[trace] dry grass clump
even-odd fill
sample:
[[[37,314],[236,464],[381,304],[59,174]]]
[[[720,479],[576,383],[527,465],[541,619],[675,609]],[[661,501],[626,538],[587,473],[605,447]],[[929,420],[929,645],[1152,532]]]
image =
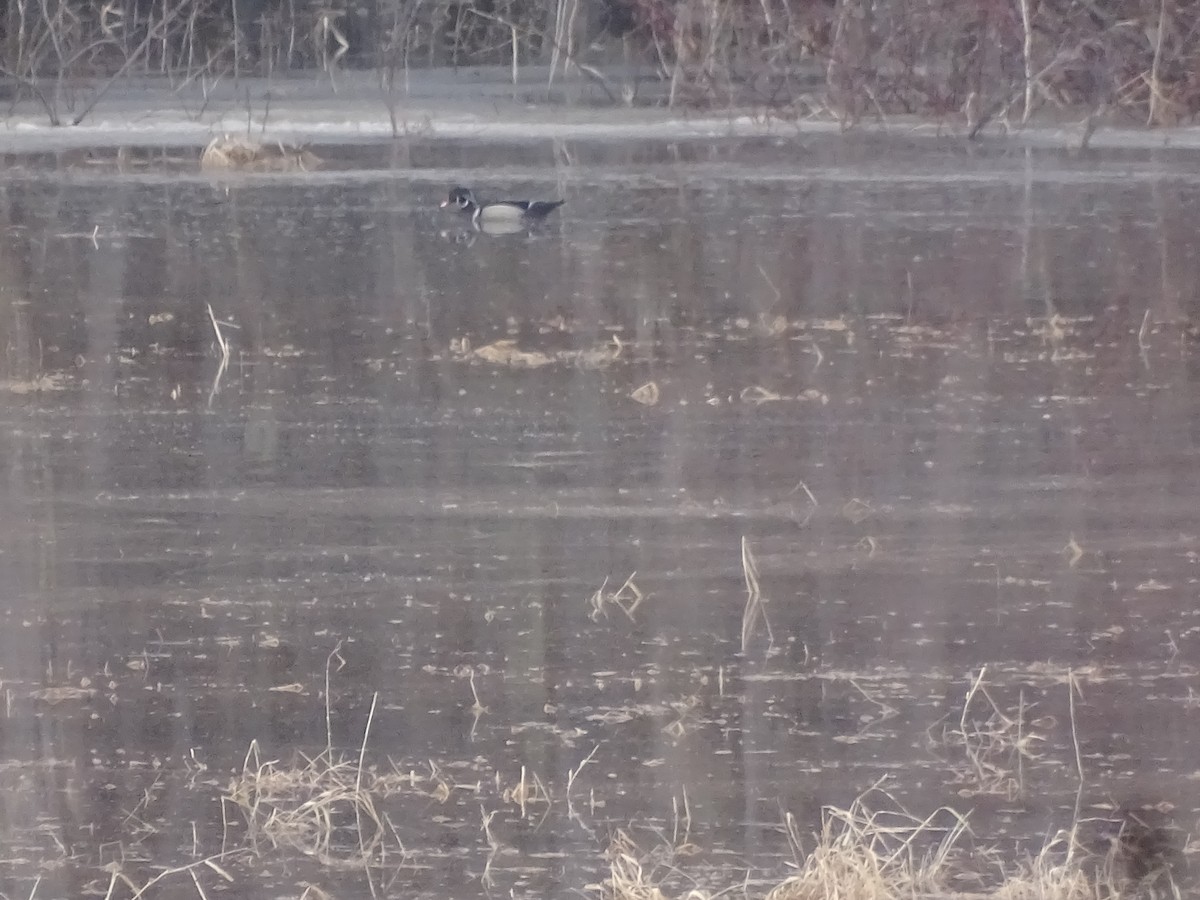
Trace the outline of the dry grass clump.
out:
[[[984,666],[974,678],[965,698],[957,728],[944,728],[939,743],[946,747],[962,749],[965,761],[952,763],[960,796],[998,795],[1012,800],[1024,794],[1024,764],[1039,759],[1036,746],[1045,739],[1030,730],[1028,719],[1030,708],[1025,702],[1023,692],[1017,710],[1003,711],[991,695],[984,680],[986,671]]]
[[[674,863],[677,857],[694,851],[694,847],[685,838],[679,846],[664,841],[649,851],[643,851],[626,831],[616,830],[606,855],[610,864],[610,876],[602,885],[602,900],[669,900],[661,887],[670,876],[678,871]],[[694,888],[683,895],[688,900],[706,900],[710,895]]]
[[[1086,871],[1075,854],[1062,848],[1063,843],[1073,841],[1073,836],[1060,836],[1059,840],[1051,841],[1036,857],[1020,862],[1013,871],[1006,873],[1005,879],[992,894],[992,900],[1108,900],[1119,895],[1109,878]]]
[[[618,836],[614,840],[614,847],[610,849],[610,878],[604,885],[606,897],[610,900],[666,900],[666,896],[658,883],[649,877],[633,843],[623,832],[618,832]]]
[[[352,760],[335,761],[325,754],[296,766],[283,765],[276,761],[261,762],[257,742],[251,744],[242,773],[232,782],[226,799],[236,805],[244,814],[252,836],[263,836],[276,845],[289,846],[328,865],[361,865],[372,858],[385,838],[385,821],[376,808],[376,799],[399,791],[401,775],[381,776],[361,772]]]
[[[787,820],[789,835],[798,858],[798,872],[768,892],[765,900],[826,900],[845,897],[855,900],[876,900],[946,893],[946,885],[958,841],[969,831],[964,816],[944,806],[923,820],[902,811],[871,811],[863,800],[873,793],[895,800],[876,787],[854,801],[847,810],[827,806],[822,813],[822,828],[816,836],[816,846],[801,859],[803,840],[790,813]]]
[[[855,801],[849,809],[825,808],[815,846],[806,854],[801,848],[803,839],[791,814],[787,818],[788,833],[797,857],[797,873],[771,889],[763,900],[892,900],[936,895],[949,898],[953,893],[947,886],[957,843],[968,830],[964,816],[944,807],[923,820],[899,810],[871,811],[863,800],[872,794],[883,795],[895,807],[895,801],[877,787]],[[611,869],[602,891],[603,900],[669,900],[662,887],[670,876],[679,872],[673,863],[691,844],[673,848],[668,842],[650,852],[642,852],[625,832],[617,831],[607,853]],[[713,895],[694,889],[681,895],[689,900],[702,900]]]
[[[320,167],[322,161],[314,153],[302,148],[286,147],[282,144],[264,144],[245,138],[223,135],[214,138],[205,148],[200,159],[200,169],[205,171],[282,172],[312,171]]]
[[[796,856],[797,872],[768,891],[763,900],[980,900],[1111,900],[1143,894],[1136,892],[1149,881],[1121,875],[1119,853],[1098,856],[1083,849],[1074,830],[1057,834],[1038,855],[1000,872],[999,883],[989,890],[963,891],[955,883],[996,883],[995,855],[985,850],[970,854],[958,845],[969,830],[964,816],[944,806],[922,820],[900,809],[894,798],[876,786],[845,809],[830,807],[823,809],[821,830],[806,842],[814,845],[805,853],[794,817],[788,814],[786,825]],[[608,852],[610,875],[603,885],[602,900],[670,900],[663,887],[669,877],[678,873],[669,845],[643,854],[625,832],[617,832]],[[872,795],[886,799],[889,809],[871,810],[864,801]],[[690,900],[720,896],[694,890],[682,895]],[[1168,894],[1153,893],[1149,896],[1180,897],[1172,882],[1167,878]]]

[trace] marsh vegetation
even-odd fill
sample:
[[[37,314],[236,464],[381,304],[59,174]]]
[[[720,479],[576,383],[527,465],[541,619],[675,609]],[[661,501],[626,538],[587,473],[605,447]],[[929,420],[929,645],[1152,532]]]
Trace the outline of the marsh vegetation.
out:
[[[1156,125],[1188,121],[1200,107],[1200,89],[1192,66],[1200,40],[1200,11],[1188,4],[1161,0],[1102,4],[1081,0],[992,2],[951,0],[822,0],[719,3],[707,0],[480,0],[430,3],[419,0],[358,0],[337,4],[242,0],[224,5],[201,0],[117,0],[103,4],[71,0],[8,3],[3,8],[2,67],[16,98],[33,97],[53,124],[79,124],[118,81],[149,75],[168,80],[191,107],[200,96],[202,110],[216,85],[252,74],[270,77],[312,71],[327,73],[335,90],[338,71],[350,67],[374,71],[390,105],[405,93],[406,73],[424,67],[504,66],[516,80],[526,65],[543,66],[549,88],[566,78],[587,81],[604,103],[752,107],[790,118],[831,117],[849,126],[863,118],[909,113],[941,119],[964,117],[974,131],[997,119],[1015,127],[1039,112],[1111,113],[1118,119]]]

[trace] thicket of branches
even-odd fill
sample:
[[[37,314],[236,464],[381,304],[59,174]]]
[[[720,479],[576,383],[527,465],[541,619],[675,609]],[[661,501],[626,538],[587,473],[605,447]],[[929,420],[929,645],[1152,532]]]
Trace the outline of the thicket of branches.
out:
[[[1178,0],[339,0],[7,0],[0,5],[0,69],[21,94],[39,99],[54,121],[78,121],[91,107],[63,116],[72,92],[85,82],[97,97],[123,76],[157,73],[180,82],[335,67],[371,68],[394,74],[400,67],[549,64],[554,76],[575,69],[604,87],[614,101],[633,101],[641,84],[662,85],[640,95],[661,102],[703,105],[753,103],[796,114],[824,111],[848,121],[876,113],[962,114],[979,123],[999,114],[1020,119],[1047,106],[1131,111],[1151,124],[1174,123],[1200,112],[1200,4]]]

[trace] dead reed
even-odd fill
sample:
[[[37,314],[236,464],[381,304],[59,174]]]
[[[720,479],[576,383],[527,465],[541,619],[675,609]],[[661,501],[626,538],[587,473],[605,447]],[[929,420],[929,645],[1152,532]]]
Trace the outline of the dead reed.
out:
[[[1003,710],[989,691],[985,679],[987,666],[981,668],[968,689],[956,727],[944,727],[937,745],[962,751],[962,759],[948,761],[962,796],[999,795],[1011,800],[1024,794],[1024,764],[1039,758],[1035,747],[1045,739],[1030,728],[1030,709],[1021,693],[1016,710]]]
[[[965,816],[944,806],[923,819],[909,814],[878,784],[844,809],[826,807],[822,812],[821,830],[814,836],[815,844],[809,852],[804,851],[805,838],[789,813],[785,822],[796,857],[797,872],[767,893],[766,900],[822,900],[829,897],[849,897],[871,900],[933,895],[945,891],[961,838],[969,832]],[[891,809],[871,809],[868,799],[884,800]]]
[[[287,147],[282,144],[264,144],[248,138],[223,135],[212,139],[203,151],[200,161],[201,171],[235,171],[259,173],[276,172],[303,172],[312,171],[320,167],[321,159],[311,152],[302,148]]]
[[[791,815],[786,816],[785,827],[795,854],[795,873],[768,890],[762,900],[914,900],[921,897],[942,900],[1111,900],[1128,895],[1129,884],[1113,877],[1112,857],[1084,853],[1072,831],[1056,834],[1036,856],[997,871],[990,853],[967,851],[965,838],[970,832],[965,816],[944,806],[923,819],[909,813],[878,784],[843,809],[831,806],[824,808],[819,832],[805,836]],[[602,900],[699,900],[744,891],[739,884],[715,893],[672,887],[690,883],[678,866],[682,851],[664,841],[645,851],[625,831],[616,831],[608,849],[609,871],[601,892]],[[959,879],[976,885],[986,880],[989,888],[964,891],[955,886]]]

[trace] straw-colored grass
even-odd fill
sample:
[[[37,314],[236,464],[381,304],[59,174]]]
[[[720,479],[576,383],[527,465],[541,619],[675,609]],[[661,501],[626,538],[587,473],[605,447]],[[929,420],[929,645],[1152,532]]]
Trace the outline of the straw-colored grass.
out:
[[[904,811],[878,786],[854,801],[847,810],[827,806],[822,812],[822,825],[811,851],[804,852],[805,839],[798,832],[794,818],[787,816],[788,831],[797,857],[797,873],[771,889],[765,900],[833,900],[840,897],[856,900],[882,900],[944,893],[960,839],[969,831],[964,816],[944,806],[922,820]],[[894,810],[874,810],[868,807],[865,799],[874,795],[887,799]]]
[[[400,773],[361,773],[354,759],[334,760],[324,754],[295,766],[261,760],[257,743],[251,745],[241,774],[232,782],[226,799],[242,811],[251,835],[265,838],[275,845],[291,847],[327,865],[359,867],[371,861],[385,840],[389,828],[378,809],[376,801],[399,791],[413,779]]]
[[[1111,876],[1111,856],[1103,865],[1091,867],[1089,872],[1081,863],[1081,855],[1073,851],[1071,844],[1075,839],[1074,834],[1064,834],[1048,843],[1037,856],[1020,862],[1005,875],[1005,879],[992,894],[993,900],[1106,900],[1121,895]]]
[[[1102,819],[1081,819],[1078,800],[1071,827],[1054,835],[1034,857],[1000,863],[1000,854],[985,841],[964,841],[970,832],[965,813],[941,806],[925,817],[912,814],[879,782],[844,808],[824,806],[818,829],[809,835],[789,812],[782,823],[793,853],[793,873],[761,895],[761,900],[1134,900],[1180,900],[1172,874],[1186,849],[1156,806],[1122,810]],[[357,754],[341,756],[333,750],[332,674],[343,662],[340,644],[328,655],[325,684],[327,745],[317,757],[289,765],[262,759],[257,743],[252,743],[240,772],[223,799],[243,814],[250,853],[264,843],[297,851],[333,870],[372,869],[410,857],[384,807],[393,795],[419,798],[421,805],[444,804],[458,791],[481,793],[482,783],[458,785],[432,761],[427,774],[367,764],[367,750],[379,695],[372,700]],[[623,829],[614,834],[607,852],[608,876],[601,885],[601,900],[712,900],[727,893],[749,897],[745,881],[709,894],[684,872],[681,860],[693,854],[691,805],[686,792],[674,808],[674,827],[645,850]],[[964,752],[970,792],[1001,793],[1021,781],[1008,770],[1036,757],[1023,694],[1015,715],[1003,711],[985,685],[986,667],[973,676],[955,729],[944,728],[944,745]],[[591,833],[584,811],[571,798],[576,779],[596,754],[596,746],[567,776],[565,797],[553,795],[554,784],[522,765],[518,782],[506,786],[496,774],[494,795],[539,829],[553,806],[565,800],[567,818]],[[480,805],[481,827],[489,850],[481,880],[492,887],[492,862],[509,851],[502,831],[492,831],[497,809]],[[1084,785],[1074,705],[1079,688],[1073,672],[1067,672],[1075,764]],[[757,564],[744,544],[743,563],[749,594],[757,593]],[[694,697],[675,707],[680,718],[663,730],[681,738]],[[622,602],[605,598],[603,585],[593,609]],[[487,713],[471,680],[476,716]],[[639,595],[631,574],[621,591]]]
[[[283,172],[313,171],[321,166],[321,159],[311,152],[303,148],[286,147],[282,144],[265,144],[246,138],[221,135],[209,142],[202,154],[200,161],[201,171]]]
[[[996,795],[1012,800],[1024,794],[1024,765],[1039,758],[1036,746],[1045,739],[1032,731],[1028,722],[1030,707],[1025,703],[1023,693],[1016,710],[1004,711],[992,696],[985,681],[986,667],[982,667],[973,679],[964,701],[957,728],[945,727],[941,736],[935,743],[963,751],[963,760],[950,762],[963,796]]]
[[[680,844],[662,840],[649,850],[641,848],[628,832],[618,829],[613,835],[606,855],[610,865],[609,878],[601,885],[603,900],[671,900],[662,888],[670,876],[678,872],[675,862],[678,857],[694,851],[693,846],[684,839]],[[689,900],[706,900],[710,895],[696,888],[681,894]]]
[[[1117,850],[1101,856],[1085,851],[1073,831],[1059,833],[1034,857],[998,870],[992,853],[960,847],[969,830],[964,816],[944,806],[922,820],[904,811],[890,794],[876,786],[846,808],[825,807],[819,832],[811,836],[802,835],[790,814],[785,823],[796,857],[796,873],[769,889],[762,900],[1075,900],[1112,900],[1136,895],[1137,882],[1116,874],[1121,868]],[[694,900],[730,894],[746,896],[745,886],[737,883],[716,894],[683,888],[671,893],[671,886],[692,884],[674,864],[680,854],[665,841],[648,852],[640,849],[625,831],[617,831],[607,852],[611,871],[602,886],[602,900]],[[866,800],[878,801],[883,809],[870,809]],[[975,889],[965,892],[960,886],[969,883]]]

